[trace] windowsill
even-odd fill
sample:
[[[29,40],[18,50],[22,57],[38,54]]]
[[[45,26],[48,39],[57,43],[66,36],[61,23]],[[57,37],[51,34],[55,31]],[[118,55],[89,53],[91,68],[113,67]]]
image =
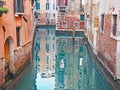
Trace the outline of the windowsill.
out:
[[[84,22],[86,21],[80,20],[80,22]]]
[[[18,50],[23,46],[19,46],[15,49]]]
[[[100,33],[104,34],[104,31],[100,30]]]
[[[110,36],[111,38],[116,40],[120,40],[120,36],[115,36],[111,34]]]

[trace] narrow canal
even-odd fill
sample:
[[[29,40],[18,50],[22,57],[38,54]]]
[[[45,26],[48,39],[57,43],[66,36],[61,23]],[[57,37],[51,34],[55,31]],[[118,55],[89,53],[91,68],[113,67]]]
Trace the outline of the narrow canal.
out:
[[[30,65],[22,77],[19,81],[14,87],[13,90],[118,90],[120,89],[116,89],[113,83],[111,84],[110,80],[107,78],[106,77],[107,75],[101,71],[99,66],[97,66],[96,62],[91,54],[91,52],[88,48],[88,43],[84,38],[84,36],[82,32],[76,32],[75,37],[72,37],[72,32],[61,32],[55,31],[55,27],[54,26],[52,27],[50,26],[46,28],[47,27],[40,26],[42,27],[38,27],[35,34],[33,52],[34,57],[33,58],[32,65]]]

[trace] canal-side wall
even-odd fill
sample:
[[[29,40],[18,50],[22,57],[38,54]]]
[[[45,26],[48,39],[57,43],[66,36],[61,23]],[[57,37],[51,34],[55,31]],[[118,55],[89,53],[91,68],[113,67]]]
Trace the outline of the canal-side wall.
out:
[[[111,38],[110,39],[110,35],[111,31],[110,33],[111,27],[110,29],[111,23],[111,15],[105,15],[105,24],[104,31],[102,34],[99,30],[98,34],[99,32],[99,36],[97,37],[99,37],[98,44],[98,56],[102,61],[104,64],[105,65],[109,68],[109,69],[114,75],[116,72],[116,53],[117,41]]]
[[[4,63],[4,58],[0,58],[0,85],[3,85],[5,81],[4,79],[5,77],[4,67],[5,61]]]
[[[5,62],[4,58],[1,58],[0,61],[0,90],[5,90],[5,88],[7,88],[10,84],[12,80],[13,80],[24,70],[22,69],[26,69],[24,68],[29,65],[31,61],[31,49],[32,51],[31,47],[32,49],[31,42],[27,43],[26,45],[22,46],[23,47],[15,50],[14,51],[14,60],[13,73],[14,75],[11,77],[14,78],[14,79],[9,78],[12,79],[6,82],[5,81]]]
[[[26,62],[30,61],[30,56],[31,58],[30,54],[31,56],[31,43],[28,43],[21,48],[14,50],[14,71],[15,73],[19,71],[21,67],[25,65]]]
[[[20,70],[24,64],[28,61],[30,61],[30,56],[31,44],[30,44],[32,40],[33,32],[33,20],[32,5],[31,0],[23,0],[23,6],[22,4],[20,8],[19,6],[19,10],[23,10],[20,12],[15,12],[15,8],[16,10],[18,7],[15,2],[16,0],[4,0],[5,4],[2,6],[8,9],[10,11],[6,14],[2,14],[4,15],[0,16],[0,40],[1,38],[0,45],[0,88],[5,85],[10,78],[11,80],[10,76],[14,74]],[[20,0],[19,4],[20,2],[21,4],[22,0]],[[7,79],[5,77],[6,75]],[[2,5],[2,0],[1,3]]]
[[[120,79],[120,73],[119,54],[120,51],[119,50],[118,44],[120,39],[119,27],[120,19],[119,6],[120,2],[119,1],[106,0],[102,1],[93,1],[87,0],[89,1],[85,1],[85,5],[86,21],[85,19],[86,26],[85,31],[87,39],[88,37],[89,42],[93,49],[93,50],[98,57],[100,61],[112,75],[115,79]],[[106,4],[107,1],[110,2]]]

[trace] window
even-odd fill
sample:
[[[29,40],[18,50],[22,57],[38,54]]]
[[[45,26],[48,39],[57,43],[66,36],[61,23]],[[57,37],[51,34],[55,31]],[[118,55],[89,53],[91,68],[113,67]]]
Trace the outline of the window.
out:
[[[49,2],[47,2],[46,5],[46,10],[49,10]]]
[[[63,1],[65,2],[65,6],[69,5],[68,4],[68,0]]]
[[[86,26],[88,32],[90,29],[90,19],[88,14],[86,20]]]
[[[104,15],[101,15],[101,27],[100,25],[101,31],[103,31],[104,27]]]
[[[23,0],[17,0],[17,5],[23,5]]]
[[[74,21],[73,25],[75,28],[79,28],[79,21]]]
[[[84,15],[80,15],[80,20],[83,21],[84,21]]]
[[[20,12],[18,13],[24,13],[23,0],[14,0],[14,12],[16,13]]]
[[[53,10],[55,10],[55,3],[53,3]]]
[[[62,22],[62,27],[65,28],[67,28],[67,22],[65,21]]]
[[[17,43],[17,47],[21,46],[20,45],[20,27],[17,27],[16,30],[16,35]]]
[[[55,17],[55,14],[53,14],[53,17]]]
[[[36,10],[40,10],[40,3],[38,1],[36,4]]]
[[[117,28],[117,15],[113,15],[112,18],[112,32],[114,36],[116,36]]]

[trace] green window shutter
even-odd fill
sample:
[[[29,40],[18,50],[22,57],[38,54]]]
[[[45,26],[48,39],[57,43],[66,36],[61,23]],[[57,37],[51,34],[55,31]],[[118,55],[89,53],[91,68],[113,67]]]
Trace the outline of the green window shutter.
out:
[[[80,20],[83,21],[84,21],[84,15],[80,15]]]

